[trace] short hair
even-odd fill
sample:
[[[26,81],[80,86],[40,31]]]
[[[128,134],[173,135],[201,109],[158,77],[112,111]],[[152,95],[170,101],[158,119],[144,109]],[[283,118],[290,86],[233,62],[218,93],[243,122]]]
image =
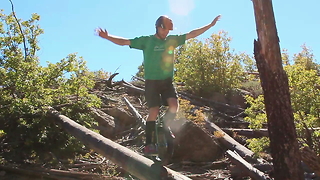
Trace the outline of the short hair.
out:
[[[156,27],[166,28],[165,24],[168,24],[166,23],[165,23],[165,19],[171,20],[170,19],[168,16],[164,15],[163,15],[161,16],[156,20],[155,27],[158,28]]]

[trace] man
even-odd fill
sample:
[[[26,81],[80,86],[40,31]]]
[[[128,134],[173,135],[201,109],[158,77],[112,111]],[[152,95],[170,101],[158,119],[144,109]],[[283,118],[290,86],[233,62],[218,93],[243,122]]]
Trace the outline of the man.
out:
[[[181,35],[168,35],[169,31],[173,29],[173,24],[171,19],[166,16],[160,16],[156,21],[155,25],[156,29],[156,33],[153,35],[137,37],[133,39],[128,39],[111,35],[107,31],[100,28],[96,30],[98,35],[118,45],[127,45],[131,48],[143,50],[144,59],[143,64],[144,64],[145,88],[145,95],[149,113],[147,118],[146,129],[146,145],[143,152],[147,155],[153,155],[157,154],[157,150],[154,144],[155,140],[155,122],[158,115],[160,106],[161,106],[162,102],[169,106],[164,118],[165,123],[172,121],[175,117],[179,107],[176,90],[172,83],[174,68],[174,49],[179,46],[185,43],[186,40],[197,37],[215,25],[221,16],[219,14],[211,23],[200,28],[193,30],[188,33]]]

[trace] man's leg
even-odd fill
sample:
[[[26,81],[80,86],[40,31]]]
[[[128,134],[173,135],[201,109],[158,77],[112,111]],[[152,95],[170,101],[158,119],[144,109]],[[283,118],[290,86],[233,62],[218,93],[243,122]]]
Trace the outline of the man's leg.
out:
[[[163,118],[165,125],[165,127],[171,127],[172,123],[175,118],[179,108],[178,98],[176,90],[172,82],[172,79],[168,79],[164,81],[164,85],[165,89],[162,93],[162,100],[166,102],[169,107],[168,108]]]
[[[150,144],[155,142],[155,137],[156,139],[155,135],[156,121],[157,116],[159,112],[159,107],[151,107],[153,108],[149,108],[149,114],[147,118],[146,127],[146,145]]]
[[[168,122],[173,121],[176,116],[177,112],[178,112],[179,106],[178,99],[176,98],[171,98],[173,97],[167,99],[167,100],[169,108],[168,109],[165,115],[164,116],[164,120]]]
[[[158,81],[152,80],[146,80],[145,83],[145,94],[147,105],[149,109],[146,125],[145,133],[146,139],[144,151],[145,154],[149,154],[149,155],[153,154],[157,154],[157,150],[155,145],[156,141],[156,128],[156,119],[158,115],[161,100],[160,99],[160,95],[158,91],[157,82]]]
[[[173,139],[175,136],[172,131],[171,129],[178,110],[179,108],[179,104],[177,98],[168,98],[167,101],[169,107],[163,117],[163,119],[165,126],[164,126],[168,131]]]

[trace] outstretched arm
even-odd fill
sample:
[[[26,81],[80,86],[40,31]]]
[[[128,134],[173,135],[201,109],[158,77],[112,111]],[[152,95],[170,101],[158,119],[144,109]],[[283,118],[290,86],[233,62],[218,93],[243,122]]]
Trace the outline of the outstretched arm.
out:
[[[191,31],[192,32],[187,33],[186,36],[186,40],[197,37],[198,36],[202,34],[209,29],[215,25],[217,21],[219,21],[221,17],[221,15],[218,15],[211,23],[207,25]]]
[[[115,36],[108,34],[107,30],[104,29],[104,30],[100,28],[98,28],[97,30],[96,28],[97,35],[114,43],[118,45],[130,45],[130,41],[129,39],[125,39],[125,38]]]

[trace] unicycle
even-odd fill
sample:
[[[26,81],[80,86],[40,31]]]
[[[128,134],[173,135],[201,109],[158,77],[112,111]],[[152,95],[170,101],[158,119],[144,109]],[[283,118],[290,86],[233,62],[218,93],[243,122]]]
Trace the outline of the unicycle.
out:
[[[174,137],[172,136],[172,132],[170,132],[170,128],[165,126],[164,120],[163,119],[163,115],[159,115],[156,122],[156,144],[158,152],[158,155],[159,156],[155,157],[157,161],[161,161],[161,162],[163,165],[168,164],[172,157],[174,152]]]

